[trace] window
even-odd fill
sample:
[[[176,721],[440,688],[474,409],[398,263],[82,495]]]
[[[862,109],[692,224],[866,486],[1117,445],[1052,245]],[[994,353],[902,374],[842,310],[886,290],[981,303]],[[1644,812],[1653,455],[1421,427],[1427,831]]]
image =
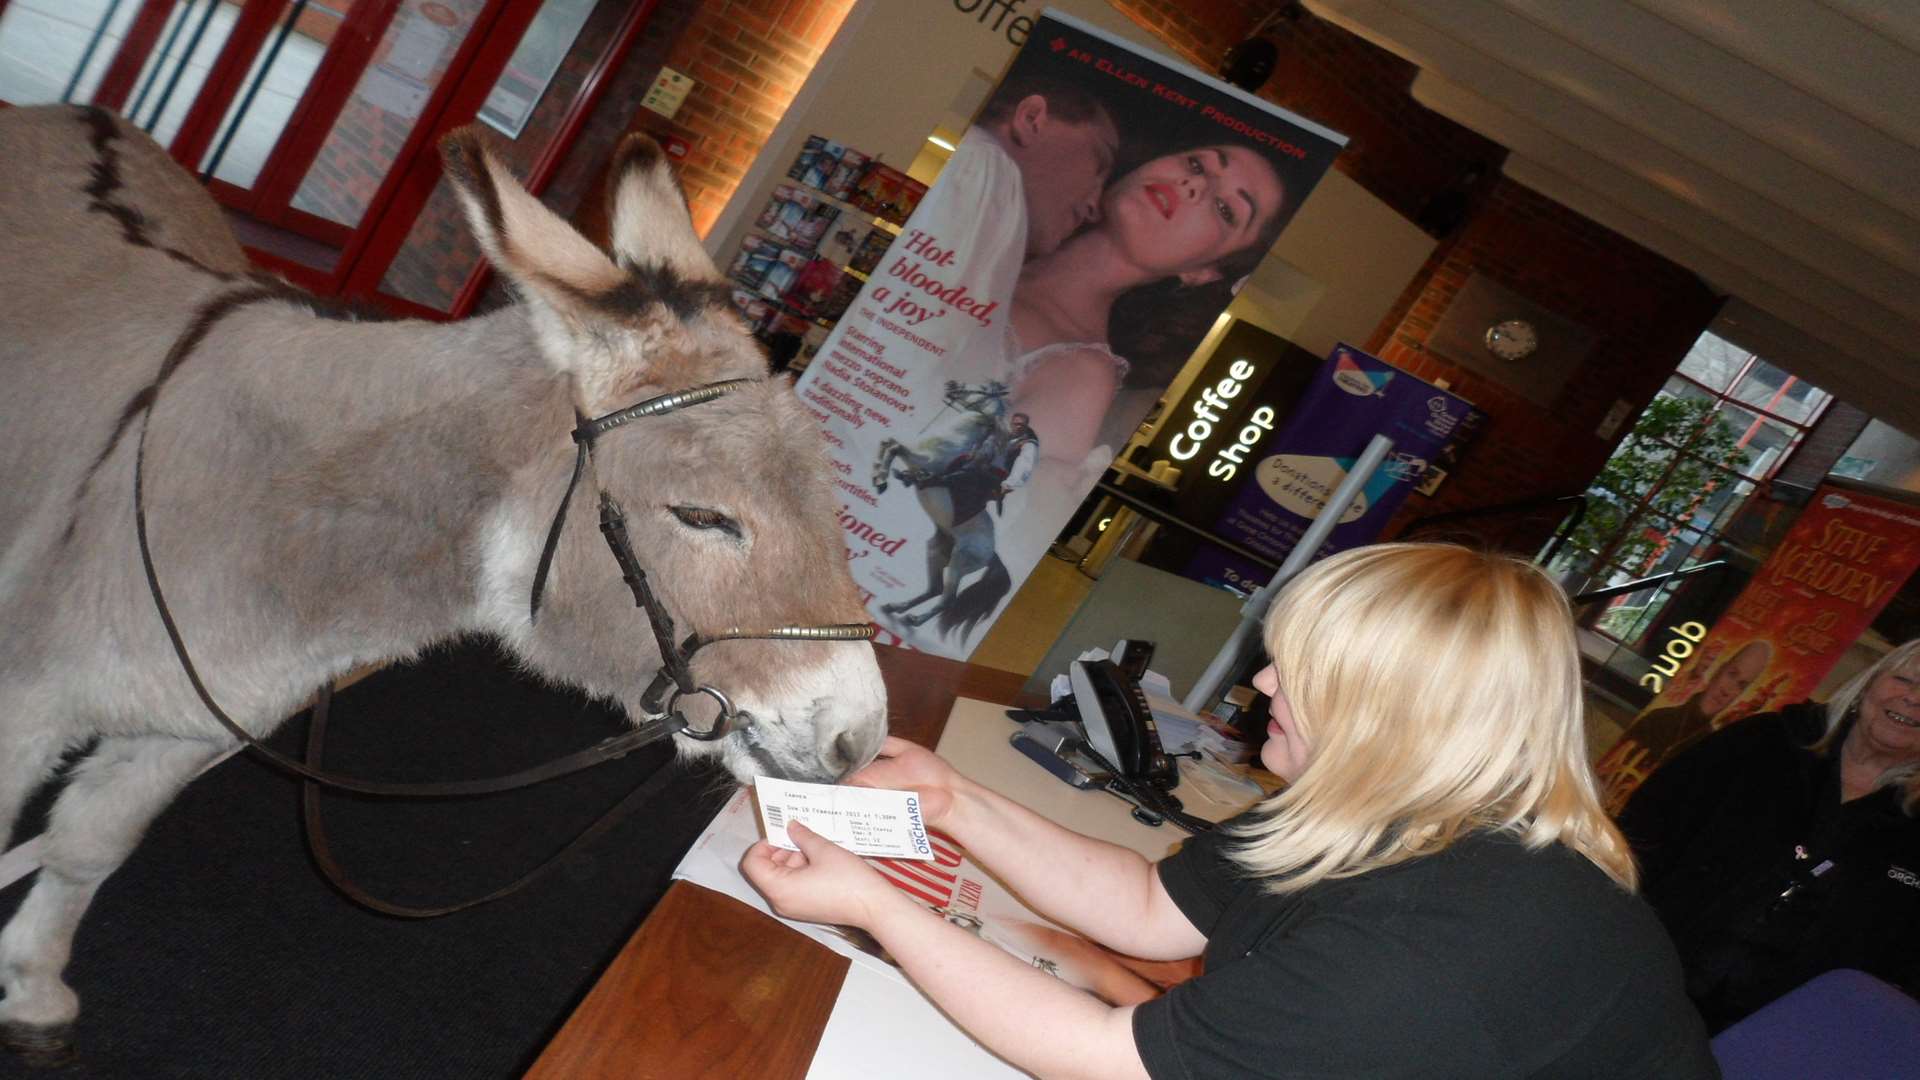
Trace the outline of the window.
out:
[[[1588,516],[1555,561],[1554,570],[1597,588],[1665,574],[1701,561],[1749,495],[1766,484],[1797,447],[1832,397],[1827,392],[1771,365],[1753,353],[1710,332],[1703,334],[1588,488]],[[1677,582],[1675,578],[1609,601],[1592,622],[1595,630],[1631,647],[1658,618]]]

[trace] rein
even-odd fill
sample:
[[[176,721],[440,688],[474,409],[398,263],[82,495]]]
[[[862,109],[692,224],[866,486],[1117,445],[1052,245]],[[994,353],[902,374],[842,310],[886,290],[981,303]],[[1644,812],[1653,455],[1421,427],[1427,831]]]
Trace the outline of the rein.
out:
[[[737,716],[730,699],[715,687],[696,684],[689,665],[698,648],[717,641],[748,638],[790,640],[867,640],[874,634],[870,624],[841,624],[748,631],[732,628],[710,636],[689,635],[679,647],[673,646],[674,622],[652,590],[627,537],[624,514],[613,497],[601,490],[600,526],[638,605],[645,611],[664,665],[641,699],[646,715],[635,729],[541,765],[498,777],[447,782],[401,783],[354,778],[320,769],[323,740],[334,688],[329,680],[316,691],[308,734],[306,763],[283,755],[257,740],[219,706],[200,676],[161,587],[149,541],[144,491],[144,467],[148,433],[161,386],[156,382],[147,399],[136,446],[134,504],[136,536],[147,583],[174,652],[203,706],[237,741],[271,765],[303,779],[303,814],[314,859],[331,884],[357,903],[388,915],[412,918],[437,917],[505,897],[545,875],[649,799],[668,778],[668,768],[659,769],[552,856],[512,882],[485,895],[450,905],[424,908],[395,905],[371,896],[352,882],[332,854],[321,816],[320,787],[393,798],[439,798],[492,794],[522,788],[581,771],[676,734],[707,742],[727,736]],[[581,418],[573,434],[578,450],[575,467],[543,548],[530,601],[530,621],[535,620],[570,499],[590,459],[591,443],[599,435],[632,422],[715,399],[753,380],[735,379],[655,397],[593,420]],[[707,693],[720,704],[720,712],[709,729],[694,729],[675,707],[683,695]]]

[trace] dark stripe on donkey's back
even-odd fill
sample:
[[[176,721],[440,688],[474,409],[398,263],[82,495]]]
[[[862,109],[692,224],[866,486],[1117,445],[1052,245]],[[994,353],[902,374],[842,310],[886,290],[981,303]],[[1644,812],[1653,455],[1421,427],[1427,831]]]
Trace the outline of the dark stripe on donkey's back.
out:
[[[125,187],[120,171],[118,151],[114,144],[122,138],[111,113],[96,106],[87,106],[81,110],[81,119],[90,129],[89,141],[97,157],[89,167],[90,182],[81,190],[90,198],[88,209],[113,219],[120,227],[123,240],[130,245],[158,251],[187,266],[224,282],[233,279],[234,274],[213,270],[183,251],[154,243],[148,233],[149,221],[141,211],[114,196]]]
[[[73,498],[73,510],[61,540],[63,546],[70,543],[77,530],[80,509],[96,474],[117,447],[134,420],[153,405],[161,388],[199,346],[218,322],[245,306],[264,300],[275,299],[302,300],[303,296],[281,285],[267,284],[218,295],[203,303],[169,349],[154,381],[130,397],[120,412],[109,440],[89,467]]]

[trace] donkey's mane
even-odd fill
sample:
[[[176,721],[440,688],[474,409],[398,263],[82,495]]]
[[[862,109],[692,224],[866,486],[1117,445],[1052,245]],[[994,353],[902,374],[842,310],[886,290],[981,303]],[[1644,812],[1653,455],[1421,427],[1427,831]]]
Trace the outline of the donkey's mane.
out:
[[[95,155],[83,193],[88,196],[87,211],[106,216],[118,224],[122,241],[132,247],[158,251],[184,267],[225,284],[245,283],[238,288],[215,295],[198,305],[186,327],[170,344],[153,380],[129,397],[116,417],[111,434],[92,461],[74,494],[72,515],[61,538],[62,547],[71,543],[78,527],[80,509],[98,471],[120,445],[134,421],[150,407],[166,384],[220,322],[246,307],[271,300],[291,304],[316,319],[354,324],[399,321],[377,308],[357,300],[323,299],[259,270],[237,273],[217,269],[188,253],[154,238],[155,221],[124,199],[126,186],[118,144],[124,136],[110,111],[89,105],[79,115],[89,130],[89,144]]]

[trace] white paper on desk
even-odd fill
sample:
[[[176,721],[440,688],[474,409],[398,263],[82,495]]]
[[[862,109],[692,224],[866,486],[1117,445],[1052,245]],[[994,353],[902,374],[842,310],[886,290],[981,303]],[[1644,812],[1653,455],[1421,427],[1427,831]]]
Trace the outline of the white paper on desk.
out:
[[[840,932],[821,925],[784,919],[774,914],[762,896],[747,882],[738,867],[747,849],[762,837],[751,794],[743,788],[723,807],[672,873],[674,877],[723,893],[762,912],[859,964],[908,986],[903,972],[859,947]]]
[[[806,1075],[807,1080],[866,1080],[877,1075],[910,1075],[917,1080],[990,1080],[1031,1076],[999,1059],[958,1028],[917,992],[904,991],[898,983],[858,965],[850,967]],[[900,1070],[875,1066],[876,1062],[901,1064]]]

